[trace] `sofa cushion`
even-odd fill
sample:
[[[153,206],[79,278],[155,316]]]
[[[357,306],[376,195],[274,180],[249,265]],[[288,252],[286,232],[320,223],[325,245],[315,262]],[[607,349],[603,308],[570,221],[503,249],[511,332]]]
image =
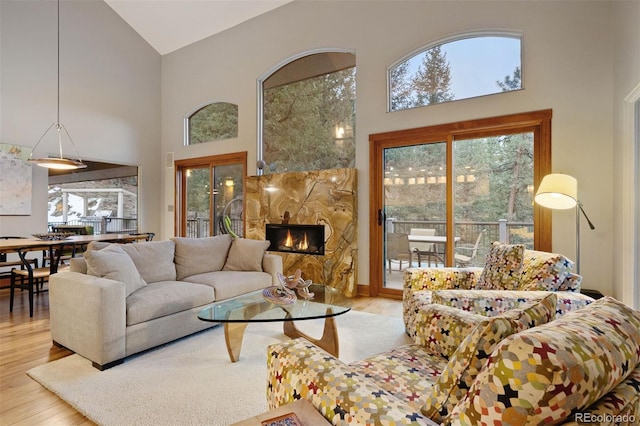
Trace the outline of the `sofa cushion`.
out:
[[[502,290],[512,290],[517,289],[520,284],[520,278],[523,268],[523,262],[525,249],[525,245],[508,245],[497,242],[493,242],[491,246],[490,250],[487,256],[484,268],[475,289],[482,289],[489,290],[493,289]]]
[[[174,241],[154,241],[152,242],[143,242],[132,244],[126,244],[122,245],[122,249],[130,256],[142,277],[147,283],[151,283],[161,281],[171,281],[176,280],[176,268],[174,263],[175,245]]]
[[[215,298],[217,301],[226,299],[250,292],[268,287],[272,285],[272,278],[268,273],[250,271],[246,272],[230,271],[218,271],[194,275],[188,277],[183,280],[186,282],[202,284],[215,288]]]
[[[126,324],[129,326],[187,310],[209,304],[214,301],[214,291],[210,286],[173,281],[164,281],[149,284],[130,295],[126,300]]]
[[[223,234],[212,237],[200,238],[175,237],[171,239],[175,242],[175,253],[176,279],[180,281],[187,277],[198,274],[209,272],[220,271],[223,267],[233,238],[227,234]]]
[[[449,414],[454,407],[465,397],[476,377],[486,363],[488,357],[503,339],[520,330],[542,324],[555,316],[556,297],[553,293],[544,299],[530,302],[498,316],[487,318],[476,326],[463,341],[458,349],[449,360],[442,373],[434,385],[430,394],[427,398],[422,410],[424,414],[436,421],[440,421]]]
[[[574,264],[571,260],[560,254],[531,250],[526,250],[524,254],[524,262],[522,274],[520,280],[520,290],[530,290],[557,291],[571,272]]]
[[[486,319],[486,317],[451,307],[437,304],[431,304],[421,309],[417,314],[415,322],[416,334],[413,342],[425,348],[429,353],[438,355],[448,360],[458,349],[473,328]]]
[[[147,284],[140,275],[131,257],[124,251],[120,245],[113,244],[101,250],[96,250],[86,251],[83,255],[87,263],[87,274],[122,282],[125,284],[126,297],[139,289],[143,287]]]
[[[229,271],[251,271],[262,272],[262,260],[266,250],[271,245],[269,241],[258,240],[239,238],[235,238],[232,243],[225,263],[222,270]]]
[[[451,413],[451,418],[464,424],[533,424],[560,423],[573,412],[579,412],[586,409],[625,380],[640,361],[640,314],[611,297],[605,297],[578,311],[572,312],[550,323],[515,334],[506,339],[495,348],[482,372],[478,375],[467,395]]]

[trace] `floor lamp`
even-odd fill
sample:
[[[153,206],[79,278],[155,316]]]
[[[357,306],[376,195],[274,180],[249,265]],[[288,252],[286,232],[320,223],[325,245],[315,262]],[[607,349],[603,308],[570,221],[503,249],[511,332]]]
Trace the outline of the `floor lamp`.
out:
[[[544,177],[535,196],[535,202],[544,207],[552,209],[566,209],[575,208],[576,212],[576,261],[577,273],[580,274],[580,214],[583,214],[589,225],[590,229],[595,229],[595,227],[586,214],[581,203],[577,197],[577,181],[574,177],[564,174],[549,174]]]

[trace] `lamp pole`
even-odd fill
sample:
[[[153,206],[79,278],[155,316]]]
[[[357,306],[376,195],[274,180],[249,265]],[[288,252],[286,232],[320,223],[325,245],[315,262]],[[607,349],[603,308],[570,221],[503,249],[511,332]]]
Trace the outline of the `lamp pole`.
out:
[[[592,231],[595,227],[586,214],[580,201],[577,201],[576,204],[576,262],[577,274],[580,274],[580,213],[582,213],[587,221],[589,226]]]

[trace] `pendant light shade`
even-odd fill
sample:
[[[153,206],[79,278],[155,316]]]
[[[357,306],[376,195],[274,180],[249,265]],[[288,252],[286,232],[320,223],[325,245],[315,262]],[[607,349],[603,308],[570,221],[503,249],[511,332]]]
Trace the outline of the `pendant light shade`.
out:
[[[86,168],[86,164],[82,162],[75,145],[65,126],[60,123],[60,1],[58,0],[57,5],[57,112],[56,121],[47,128],[34,147],[29,157],[28,162],[45,168],[63,170],[68,170]],[[34,153],[40,144],[51,131],[55,131],[58,143],[59,157],[54,157],[32,158]],[[76,154],[77,160],[66,158],[63,155],[63,140],[64,136],[68,139]]]

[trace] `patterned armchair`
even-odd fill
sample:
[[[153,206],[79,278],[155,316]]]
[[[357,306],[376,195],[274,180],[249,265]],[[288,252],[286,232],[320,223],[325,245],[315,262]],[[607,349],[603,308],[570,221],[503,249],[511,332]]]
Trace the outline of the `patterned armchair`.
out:
[[[573,310],[581,308],[593,302],[593,298],[580,293],[582,277],[572,272],[574,263],[563,255],[532,250],[527,250],[521,245],[508,245],[493,243],[484,268],[408,268],[404,274],[403,301],[403,312],[405,325],[408,335],[415,338],[416,334],[415,317],[424,307],[434,303],[450,306],[487,316],[494,316],[514,308],[527,301],[541,299],[550,292],[558,294],[556,314],[561,316]]]
[[[557,294],[548,292],[543,299],[525,302],[515,309],[492,317],[483,316],[442,305],[432,304],[420,312],[419,335],[422,340],[348,365],[301,338],[269,346],[267,353],[268,375],[267,398],[269,409],[303,398],[308,399],[333,425],[421,425],[568,424],[635,425],[640,418],[640,312],[632,310],[611,297],[605,297],[580,310],[554,320]]]

